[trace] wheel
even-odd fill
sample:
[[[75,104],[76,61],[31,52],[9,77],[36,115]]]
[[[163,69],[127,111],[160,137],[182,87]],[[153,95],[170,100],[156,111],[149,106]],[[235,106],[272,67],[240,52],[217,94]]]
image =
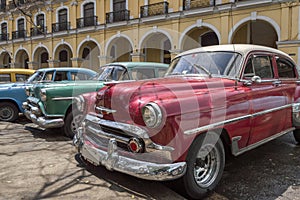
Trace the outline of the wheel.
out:
[[[65,123],[63,127],[63,131],[66,136],[71,138],[72,140],[77,131],[77,129],[80,125],[83,117],[83,114],[80,112],[76,110],[72,110],[72,111],[68,113],[65,119]]]
[[[293,132],[294,137],[296,141],[300,144],[300,129],[295,129]]]
[[[185,175],[183,176],[182,181],[184,185],[185,191],[191,198],[196,199],[200,199],[206,196],[208,192],[213,190],[216,186],[220,180],[222,176],[225,164],[225,153],[223,144],[218,134],[213,132],[209,132],[206,134],[199,135],[196,139],[192,144],[188,152],[187,159],[187,170]]]
[[[18,117],[19,115],[19,111],[16,105],[12,103],[8,102],[1,102],[0,105],[0,120],[3,121],[11,122],[15,121]]]

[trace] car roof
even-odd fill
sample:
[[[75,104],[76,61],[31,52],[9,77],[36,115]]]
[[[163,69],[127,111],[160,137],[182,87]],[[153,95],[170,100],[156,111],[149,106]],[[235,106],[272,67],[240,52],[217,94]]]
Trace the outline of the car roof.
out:
[[[4,69],[0,69],[0,73],[20,73],[29,74],[33,74],[36,70],[31,69],[17,68],[6,68]]]
[[[201,52],[221,51],[228,51],[237,52],[243,55],[247,54],[252,51],[266,51],[275,53],[287,56],[288,57],[292,60],[293,60],[289,55],[284,52],[280,51],[280,50],[269,47],[259,45],[245,44],[226,44],[222,45],[215,45],[203,47],[198,48],[189,50],[179,54],[175,57],[179,57],[184,55],[196,53]]]
[[[110,66],[119,65],[123,66],[127,68],[132,68],[139,67],[143,68],[144,67],[148,67],[150,66],[155,67],[168,68],[169,65],[168,64],[153,62],[113,62],[115,63],[110,63],[106,65],[103,66]]]
[[[96,73],[95,71],[87,68],[83,68],[67,67],[59,67],[55,68],[41,68],[36,71],[54,71],[52,70],[59,71],[74,71],[72,72],[81,71],[87,71],[91,72]]]

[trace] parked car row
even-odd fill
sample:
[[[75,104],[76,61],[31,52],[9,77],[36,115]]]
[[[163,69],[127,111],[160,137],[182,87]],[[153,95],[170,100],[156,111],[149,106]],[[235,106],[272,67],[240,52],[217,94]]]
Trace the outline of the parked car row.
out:
[[[290,56],[276,49],[254,45],[234,44],[236,45],[221,45],[198,48],[184,52],[175,57],[169,66],[157,63],[111,63],[100,68],[100,73],[91,75],[92,81],[86,76],[83,81],[38,82],[33,85],[26,85],[27,98],[23,102],[24,115],[42,128],[55,128],[62,127],[64,134],[71,137],[82,161],[98,166],[103,165],[109,170],[114,170],[144,179],[160,181],[177,180],[193,200],[202,198],[215,188],[222,177],[226,158],[230,156],[236,156],[292,131],[296,141],[300,144],[300,82],[297,66]],[[9,122],[16,117],[10,119],[1,117]],[[0,117],[4,113],[0,106]]]
[[[73,141],[83,161],[97,165],[104,165],[107,169],[117,171],[144,179],[161,181],[177,179],[191,198],[196,199],[202,198],[216,187],[222,176],[226,157],[231,156],[236,156],[283,135],[293,131],[296,141],[300,144],[300,81],[296,65],[289,55],[278,50],[266,47],[251,45],[239,45],[235,44],[205,47],[187,51],[177,56],[171,63],[165,77],[124,83],[110,83],[98,91],[95,98],[85,94],[79,96],[77,104],[79,110],[88,112],[74,137]]]

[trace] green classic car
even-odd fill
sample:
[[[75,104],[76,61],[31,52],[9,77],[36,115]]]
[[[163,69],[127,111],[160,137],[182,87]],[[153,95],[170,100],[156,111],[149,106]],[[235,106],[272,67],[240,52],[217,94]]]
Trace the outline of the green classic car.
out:
[[[74,81],[76,82],[65,81],[45,83],[39,83],[31,87],[26,88],[26,93],[28,96],[27,101],[23,103],[24,113],[26,117],[36,124],[43,128],[60,128],[61,126],[65,135],[72,138],[78,129],[76,128],[82,117],[82,114],[73,106],[76,102],[75,100],[79,94],[97,91],[104,86],[104,82],[115,81],[128,81],[137,80],[160,77],[164,76],[168,66],[167,64],[148,62],[120,62],[116,63],[111,63],[101,67],[98,75],[95,79],[86,81]]]

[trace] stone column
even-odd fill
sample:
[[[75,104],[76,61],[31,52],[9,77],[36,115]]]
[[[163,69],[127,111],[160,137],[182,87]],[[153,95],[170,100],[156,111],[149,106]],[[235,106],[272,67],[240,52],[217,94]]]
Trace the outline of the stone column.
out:
[[[106,64],[111,63],[113,60],[113,58],[109,56],[98,56],[99,60],[100,66],[102,66]]]
[[[48,60],[49,68],[53,68],[61,66],[59,65],[60,63],[60,61],[58,60]]]
[[[139,52],[135,52],[137,53],[132,53],[130,54],[132,59],[132,62],[144,62],[145,60],[145,55]]]
[[[26,62],[28,63],[28,67],[29,69],[33,69],[37,70],[39,67],[39,66],[38,62]]]
[[[182,52],[180,49],[171,49],[173,50],[169,50],[171,56],[171,60],[173,60],[178,54]]]
[[[73,67],[81,67],[82,63],[84,60],[85,59],[79,58],[71,58],[72,66]]]

